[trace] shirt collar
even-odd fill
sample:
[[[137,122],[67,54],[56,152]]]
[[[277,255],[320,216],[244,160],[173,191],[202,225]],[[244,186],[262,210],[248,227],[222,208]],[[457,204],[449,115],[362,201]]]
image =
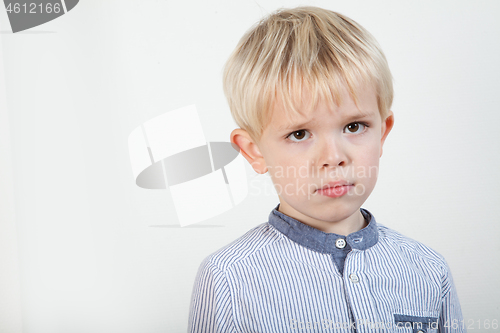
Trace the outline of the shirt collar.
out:
[[[278,211],[279,203],[271,212],[269,216],[269,223],[278,230],[293,241],[313,250],[323,253],[333,253],[340,250],[336,245],[336,241],[340,238],[344,239],[351,248],[361,250],[365,250],[376,244],[379,238],[377,225],[374,216],[366,209],[360,207],[360,211],[368,222],[368,224],[365,228],[345,236],[332,233],[326,233],[303,223],[293,218]]]

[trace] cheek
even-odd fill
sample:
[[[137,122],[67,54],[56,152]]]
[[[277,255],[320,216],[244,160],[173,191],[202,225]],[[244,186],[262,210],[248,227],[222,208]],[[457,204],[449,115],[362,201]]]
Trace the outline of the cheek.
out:
[[[379,159],[380,161],[379,150],[379,145],[372,145],[366,147],[360,151],[358,153],[354,159],[353,158],[353,163],[355,167],[359,171],[367,171],[365,172],[371,171],[371,175],[375,170],[378,174]]]
[[[365,157],[365,162],[369,165],[378,165],[380,157],[379,156],[379,146],[374,146],[373,148],[366,152]]]
[[[370,142],[364,145],[358,155],[358,157],[360,156],[367,160],[374,161],[374,160],[378,160],[380,151],[380,142],[374,138],[369,140]]]
[[[285,185],[290,184],[299,185],[305,182],[310,178],[312,162],[306,158],[297,159],[299,158],[289,158],[287,159],[274,160],[275,164],[269,169],[271,170],[270,175],[272,179],[275,184]]]

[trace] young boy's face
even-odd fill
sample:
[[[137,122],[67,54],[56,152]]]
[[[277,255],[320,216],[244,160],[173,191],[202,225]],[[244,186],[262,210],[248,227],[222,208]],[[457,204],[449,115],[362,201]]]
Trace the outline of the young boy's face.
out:
[[[285,114],[286,110],[280,105],[274,108],[271,121],[264,131],[259,141],[255,143],[250,140],[235,140],[245,153],[244,155],[258,173],[269,172],[280,200],[280,211],[300,221],[323,231],[347,234],[363,228],[365,223],[359,210],[375,186],[383,143],[393,124],[392,111],[387,118],[381,119],[378,108],[376,95],[373,88],[369,87],[358,91],[359,109],[346,91],[342,92],[342,104],[333,108],[321,101],[310,113],[295,119],[290,123]],[[329,192],[319,190],[333,182],[336,187]],[[234,130],[231,139],[238,133]]]

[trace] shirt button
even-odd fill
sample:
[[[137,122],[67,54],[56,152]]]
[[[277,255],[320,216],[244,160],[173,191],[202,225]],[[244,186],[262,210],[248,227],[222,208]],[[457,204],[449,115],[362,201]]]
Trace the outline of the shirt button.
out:
[[[340,249],[343,249],[345,247],[346,243],[346,241],[342,238],[338,238],[335,243],[336,247]]]
[[[359,281],[359,279],[357,275],[355,274],[350,274],[349,277],[350,281],[354,283],[358,283]]]

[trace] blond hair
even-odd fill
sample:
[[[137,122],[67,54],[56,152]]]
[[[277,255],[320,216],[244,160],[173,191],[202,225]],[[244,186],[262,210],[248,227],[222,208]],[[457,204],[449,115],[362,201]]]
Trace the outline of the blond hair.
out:
[[[341,91],[344,86],[354,101],[358,101],[356,91],[365,83],[371,84],[375,89],[379,111],[383,119],[387,115],[392,104],[393,94],[392,77],[385,57],[375,38],[366,30],[354,21],[338,13],[320,8],[307,6],[290,9],[280,9],[262,20],[245,33],[226,63],[223,76],[223,88],[233,117],[238,126],[247,131],[254,140],[258,140],[272,117],[272,109],[279,98],[291,115],[301,113],[300,109],[303,93],[309,93],[312,99],[311,108],[321,99],[337,105],[341,103]]]

